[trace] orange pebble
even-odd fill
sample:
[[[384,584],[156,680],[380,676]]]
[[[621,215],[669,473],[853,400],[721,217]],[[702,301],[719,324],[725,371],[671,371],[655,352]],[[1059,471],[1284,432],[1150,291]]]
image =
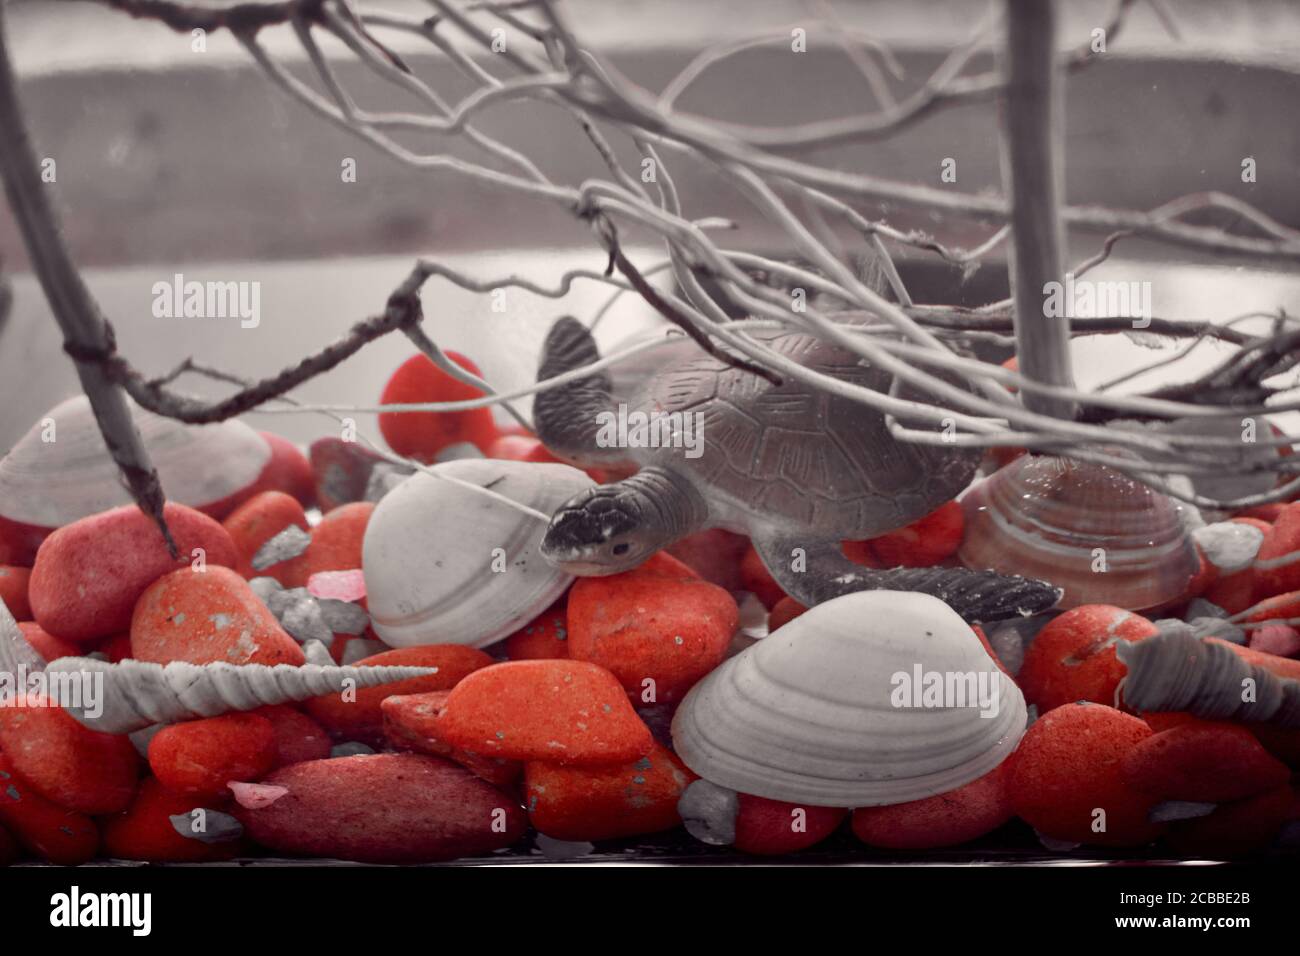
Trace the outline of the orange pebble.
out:
[[[569,657],[599,665],[613,673],[626,689],[646,703],[664,703],[679,700],[698,680],[721,663],[739,622],[738,608],[730,593],[690,572],[681,575],[665,561],[653,559],[638,569],[611,576],[580,578],[569,591],[567,616]]]
[[[750,546],[742,558],[740,568],[744,589],[756,595],[764,606],[770,611],[786,594],[771,575],[754,548]]]
[[[768,617],[768,628],[769,634],[808,610],[805,606],[789,597],[783,597],[771,610]]]
[[[541,761],[529,761],[524,768],[525,804],[534,829],[558,840],[591,841],[653,833],[674,828],[681,823],[676,804],[695,775],[671,752],[656,742],[649,753],[631,762],[599,767],[567,767]]]
[[[25,621],[18,624],[21,633],[34,650],[48,663],[63,657],[81,656],[86,652],[83,648],[50,634],[34,622]]]
[[[438,721],[445,707],[450,691],[437,691],[421,694],[387,697],[381,705],[386,740],[397,749],[410,750],[453,760],[488,782],[498,786],[510,787],[523,775],[523,762],[497,757],[486,757],[474,752],[452,747],[439,737]]]
[[[866,844],[890,849],[927,849],[960,845],[984,836],[1006,823],[1013,816],[1008,791],[1008,760],[991,771],[953,791],[917,800],[886,806],[857,808],[853,813],[852,828],[855,835]]]
[[[1263,562],[1300,551],[1300,501],[1288,504],[1283,508],[1267,533],[1256,557],[1256,562]],[[1300,560],[1272,568],[1262,568],[1257,565],[1254,569],[1256,600],[1293,591],[1300,591]]]
[[[63,807],[92,815],[118,812],[128,805],[136,789],[139,761],[133,746],[127,736],[116,736],[89,730],[63,709],[40,695],[29,694],[24,702],[0,707],[0,745],[18,774],[45,798]]]
[[[200,548],[205,565],[233,567],[238,557],[228,533],[215,521],[193,509],[168,502],[163,513],[178,549],[178,557],[172,560],[156,524],[133,504],[80,519],[53,532],[39,549],[28,588],[35,620],[48,632],[77,643],[89,642],[128,629],[136,601],[150,584],[169,571],[198,560],[194,552]]]
[[[251,561],[261,547],[274,536],[290,526],[296,526],[305,531],[310,527],[303,507],[295,497],[280,491],[265,491],[251,498],[232,512],[222,524],[236,546],[238,557],[236,570],[247,579],[266,573],[252,568]]]
[[[745,794],[738,794],[738,807],[735,823],[734,849],[753,855],[780,855],[797,852],[821,842],[837,829],[849,811],[841,808],[806,806]]]
[[[286,588],[305,587],[310,576],[322,571],[341,571],[362,568],[362,545],[367,525],[376,505],[370,502],[354,502],[339,506],[328,513],[311,531],[311,541],[304,553],[287,561],[272,566],[264,573],[276,577]]]
[[[253,782],[270,772],[276,764],[278,753],[275,733],[270,720],[252,713],[233,713],[215,717],[189,721],[164,727],[153,736],[148,746],[148,760],[155,776],[164,787],[174,792],[207,799],[226,795],[228,781]]]
[[[104,642],[99,646],[99,650],[106,655],[110,663],[117,663],[122,660],[131,658],[130,632],[126,631],[120,634],[115,635]]]
[[[452,746],[484,755],[520,760],[546,760],[564,764],[622,763],[645,755],[654,743],[649,729],[634,712],[619,681],[606,669],[582,661],[510,661],[478,670],[467,676],[451,691],[437,725],[439,737]]]
[[[252,712],[269,720],[275,737],[277,754],[276,767],[286,766],[295,763],[329,757],[331,749],[331,741],[325,729],[309,716],[289,705],[274,705],[260,708]]]
[[[104,821],[103,841],[105,853],[113,858],[160,863],[194,863],[229,860],[238,854],[240,841],[209,843],[181,835],[172,823],[171,816],[184,816],[194,821],[196,809],[225,810],[226,801],[203,800],[199,797],[180,793],[167,789],[154,777],[145,777],[134,800],[125,811]]]
[[[1284,620],[1292,618],[1300,618],[1300,590],[1273,596],[1259,602],[1256,610],[1245,619],[1250,623],[1257,623],[1272,620]]]
[[[201,572],[187,568],[166,574],[148,587],[137,602],[130,629],[132,658],[162,664],[183,660],[195,664],[223,661],[231,664],[302,665],[306,660],[300,646],[280,626],[274,616],[241,576],[228,568],[212,566]]]
[[[1000,670],[1013,680],[1015,677],[1003,663],[991,644],[982,628],[977,625],[972,625],[971,629],[980,642],[986,652]]]
[[[52,529],[24,524],[0,517],[0,564],[31,567],[38,549]]]
[[[1157,800],[1125,784],[1121,768],[1124,758],[1135,746],[1152,735],[1150,727],[1140,719],[1104,705],[1082,702],[1065,704],[1046,713],[1030,726],[1010,760],[1008,786],[1012,811],[1042,834],[1058,840],[1109,846],[1140,846],[1154,839],[1162,828],[1149,822],[1146,815]]]
[[[1198,801],[1220,803],[1240,799],[1285,784],[1291,775],[1286,765],[1271,756],[1248,729],[1231,723],[1198,721],[1162,731],[1139,742],[1122,760],[1121,769],[1125,782],[1130,786],[1164,800]]]
[[[380,431],[394,452],[430,464],[444,447],[462,442],[470,442],[482,450],[488,449],[496,438],[497,430],[490,407],[456,412],[384,413],[379,415]],[[463,383],[440,369],[424,354],[416,354],[399,366],[384,388],[380,400],[381,404],[392,404],[461,401],[483,397],[485,393],[476,387]],[[480,378],[481,374],[472,361],[457,353],[448,351],[447,358]]]
[[[1115,655],[1115,644],[1120,641],[1137,641],[1157,634],[1157,628],[1146,618],[1117,607],[1093,604],[1070,609],[1043,628],[1028,647],[1018,679],[1027,701],[1038,706],[1040,714],[1067,703],[1084,700],[1110,705],[1114,702],[1116,688],[1127,672]]]
[[[5,753],[0,753],[0,821],[27,851],[45,860],[60,865],[74,866],[90,861],[97,852],[100,836],[95,823],[90,817],[47,800],[19,775],[12,760]]]
[[[928,515],[903,528],[869,540],[865,544],[873,554],[880,567],[932,567],[953,556],[960,546],[964,532],[964,515],[961,505],[955,501],[949,501]]]
[[[359,741],[378,746],[384,739],[381,704],[388,696],[418,694],[427,692],[449,690],[470,673],[493,663],[493,659],[480,650],[458,644],[443,644],[406,647],[380,653],[357,662],[357,666],[411,666],[437,668],[436,674],[369,688],[358,689],[351,695],[329,694],[310,699],[304,703],[304,709],[337,739]]]
[[[672,544],[667,550],[669,554],[681,561],[703,579],[729,591],[738,591],[746,589],[740,566],[749,544],[747,537],[722,529],[709,529],[685,537]]]
[[[0,565],[0,598],[14,618],[19,621],[29,620],[32,615],[28,595],[28,585],[31,574],[30,568],[10,565]]]
[[[506,639],[505,648],[507,657],[511,660],[561,659],[568,658],[567,627],[567,600],[562,598],[524,627]]]

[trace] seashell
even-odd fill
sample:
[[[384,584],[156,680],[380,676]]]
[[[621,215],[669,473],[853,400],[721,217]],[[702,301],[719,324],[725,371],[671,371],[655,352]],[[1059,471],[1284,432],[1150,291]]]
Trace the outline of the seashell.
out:
[[[378,503],[368,524],[363,545],[363,567],[371,624],[381,640],[394,647],[450,642],[482,647],[508,635],[547,609],[572,581],[572,576],[550,565],[538,552],[550,516],[560,505],[593,483],[585,473],[565,465],[482,459],[466,459],[437,465],[406,480]]]
[[[1201,564],[1183,520],[1182,509],[1174,500],[1109,467],[1047,456],[1023,455],[971,489],[962,499],[967,529],[957,557],[968,567],[1048,580],[1065,591],[1057,607],[1063,610],[1094,603],[1110,604],[1132,611],[1153,611],[1169,605],[1185,595]]]
[[[1020,690],[994,663],[968,625],[952,609],[934,597],[914,592],[862,591],[819,604],[711,672],[688,692],[673,721],[673,741],[677,754],[696,774],[719,787],[787,802],[843,808],[901,803],[953,790],[993,769],[1014,749],[1026,726],[1026,709]],[[932,700],[921,692],[936,677],[950,691]]]
[[[60,695],[67,711],[89,729],[114,734],[130,733],[156,723],[169,723],[255,709],[261,706],[294,702],[325,694],[340,693],[346,680],[361,689],[437,673],[435,668],[398,666],[364,667],[338,667],[212,663],[200,665],[177,661],[164,665],[127,659],[114,665],[78,656],[54,660],[44,669],[51,687],[61,685],[66,691],[73,680],[82,679],[90,690],[83,694],[67,693]],[[71,675],[56,683],[56,675]],[[102,674],[102,687],[94,677]]]
[[[1172,622],[1158,634],[1140,641],[1116,644],[1116,655],[1129,671],[1119,686],[1125,705],[1136,712],[1161,711],[1187,711],[1201,718],[1239,720],[1300,729],[1300,681],[1279,676],[1247,661],[1225,645],[1199,639],[1182,622]],[[1247,687],[1253,688],[1253,695],[1244,692]]]
[[[133,502],[104,444],[87,397],[83,394],[60,403],[30,429],[0,462],[0,516],[15,522],[45,528],[59,527],[86,516]],[[216,504],[253,485],[271,458],[270,444],[247,424],[234,420],[201,426],[187,425],[132,406],[132,415],[169,500],[200,509]]]

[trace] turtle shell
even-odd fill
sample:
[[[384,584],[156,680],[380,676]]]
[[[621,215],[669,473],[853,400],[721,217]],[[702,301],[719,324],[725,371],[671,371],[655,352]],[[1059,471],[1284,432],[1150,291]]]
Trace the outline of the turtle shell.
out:
[[[688,425],[685,417],[661,418],[665,414],[682,413],[695,429],[694,446],[680,438],[638,451],[641,460],[667,467],[691,480],[726,524],[777,526],[821,532],[842,540],[869,537],[904,526],[957,496],[972,479],[980,457],[976,450],[898,442],[890,435],[883,415],[866,405],[816,389],[788,377],[778,386],[696,350],[692,355],[660,371],[649,381],[640,406],[650,417],[684,430]],[[807,368],[887,394],[893,377],[867,365],[858,356],[805,333],[784,333],[766,338],[766,344]],[[924,401],[924,392],[901,389],[898,397]]]

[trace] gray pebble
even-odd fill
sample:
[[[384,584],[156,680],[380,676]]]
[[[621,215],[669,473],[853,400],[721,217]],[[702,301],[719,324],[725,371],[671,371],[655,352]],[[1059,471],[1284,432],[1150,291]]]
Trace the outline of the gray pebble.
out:
[[[197,820],[193,812],[169,816],[169,820],[177,833],[186,838],[209,844],[229,842],[240,838],[244,832],[242,825],[235,817],[220,811],[203,809]]]
[[[698,778],[688,786],[679,799],[677,809],[688,832],[698,840],[709,845],[722,846],[732,845],[735,840],[735,827],[739,804],[737,792],[719,786]]]
[[[260,571],[286,560],[296,557],[305,552],[311,540],[309,533],[295,525],[290,525],[267,541],[258,549],[251,562],[253,568]]]

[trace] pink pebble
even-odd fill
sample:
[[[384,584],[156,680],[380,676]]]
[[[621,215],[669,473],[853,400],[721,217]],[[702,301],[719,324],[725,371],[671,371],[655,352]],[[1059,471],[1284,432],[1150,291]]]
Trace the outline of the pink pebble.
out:
[[[229,781],[227,785],[233,793],[236,801],[244,808],[253,810],[264,808],[272,804],[289,793],[288,789],[281,786]]]
[[[1300,632],[1286,624],[1268,624],[1251,631],[1249,647],[1254,650],[1282,657],[1300,657]]]
[[[315,597],[323,599],[332,599],[350,602],[360,601],[366,597],[366,589],[363,571],[359,569],[336,571],[323,571],[312,574],[307,581],[307,590]]]

